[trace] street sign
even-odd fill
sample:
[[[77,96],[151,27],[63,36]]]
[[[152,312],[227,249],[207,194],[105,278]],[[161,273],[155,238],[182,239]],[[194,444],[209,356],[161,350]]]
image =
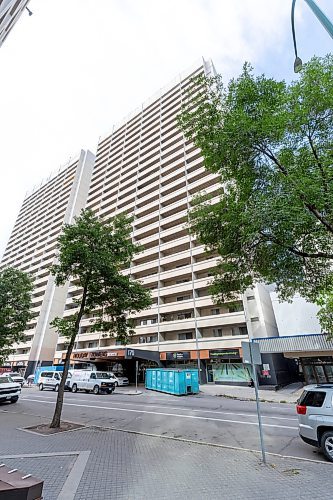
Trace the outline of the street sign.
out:
[[[242,349],[243,354],[242,355],[243,363],[250,364],[261,365],[262,363],[259,344],[257,343],[250,342],[246,341],[242,341],[241,343]]]
[[[261,365],[262,362],[259,345],[258,343],[254,343],[247,341],[241,341],[243,356],[242,355],[243,363],[250,364],[252,367],[252,373],[254,385],[256,399],[256,403],[258,419],[260,440],[262,455],[263,463],[266,464],[266,457],[263,430],[259,398],[258,385],[257,370],[256,365]]]

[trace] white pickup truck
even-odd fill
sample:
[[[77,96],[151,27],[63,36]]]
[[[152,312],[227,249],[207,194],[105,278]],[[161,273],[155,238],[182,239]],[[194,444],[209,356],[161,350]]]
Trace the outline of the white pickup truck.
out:
[[[4,375],[0,377],[0,402],[5,402],[16,403],[18,399],[21,392],[21,387],[20,383],[16,382],[14,382],[11,378],[11,377]]]

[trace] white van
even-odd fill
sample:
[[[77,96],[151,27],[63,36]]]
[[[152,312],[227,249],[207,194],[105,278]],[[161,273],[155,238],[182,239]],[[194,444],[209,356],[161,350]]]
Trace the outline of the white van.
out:
[[[41,372],[38,381],[38,386],[40,391],[44,390],[45,389],[51,389],[55,391],[58,391],[61,380],[62,372],[56,371],[43,371],[45,372]]]
[[[85,370],[74,370],[70,379],[66,381],[66,385],[68,385],[73,393],[77,392],[79,390],[84,390],[87,392],[93,392],[94,394],[98,394],[104,392],[110,394],[114,391],[115,387],[115,383],[110,377],[110,373],[106,372],[91,371]]]

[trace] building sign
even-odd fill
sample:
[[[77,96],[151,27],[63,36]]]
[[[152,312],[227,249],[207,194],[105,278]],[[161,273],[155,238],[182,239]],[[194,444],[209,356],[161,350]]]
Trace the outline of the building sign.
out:
[[[131,358],[135,357],[135,349],[133,349],[127,348],[125,352],[125,359],[133,359]]]
[[[110,351],[112,352],[108,352],[107,355],[109,357],[116,357],[118,356],[118,352],[116,352]]]
[[[239,349],[216,349],[214,350],[210,350],[209,353],[209,357],[212,359],[240,359]]]
[[[169,360],[186,360],[190,359],[190,352],[167,352],[166,355],[166,359]]]
[[[76,359],[86,358],[88,357],[88,353],[86,352],[76,352],[78,353],[73,353],[73,358]]]
[[[106,357],[109,355],[108,351],[93,351],[89,352],[79,352],[73,353],[73,354],[74,359],[89,358],[93,358],[91,359],[102,357]]]

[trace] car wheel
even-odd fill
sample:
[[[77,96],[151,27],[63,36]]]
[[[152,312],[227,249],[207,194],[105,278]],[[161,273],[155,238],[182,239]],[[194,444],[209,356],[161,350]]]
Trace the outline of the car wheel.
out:
[[[85,391],[85,393],[89,393],[90,392],[87,388]]]
[[[42,383],[40,383],[39,386],[39,390],[42,391],[43,391],[44,387]]]
[[[58,392],[59,388],[59,384],[58,384],[54,387],[54,391],[57,392]]]
[[[75,393],[77,392],[77,385],[75,384],[73,384],[72,388],[72,392]]]
[[[10,403],[16,403],[18,400],[18,396],[14,397],[12,397],[10,401]]]
[[[100,389],[99,391],[99,386],[97,385],[95,385],[93,389],[93,393],[97,395],[98,393],[99,395]]]
[[[333,429],[332,431],[328,431],[323,434],[321,440],[321,448],[326,457],[329,461],[333,462]]]

